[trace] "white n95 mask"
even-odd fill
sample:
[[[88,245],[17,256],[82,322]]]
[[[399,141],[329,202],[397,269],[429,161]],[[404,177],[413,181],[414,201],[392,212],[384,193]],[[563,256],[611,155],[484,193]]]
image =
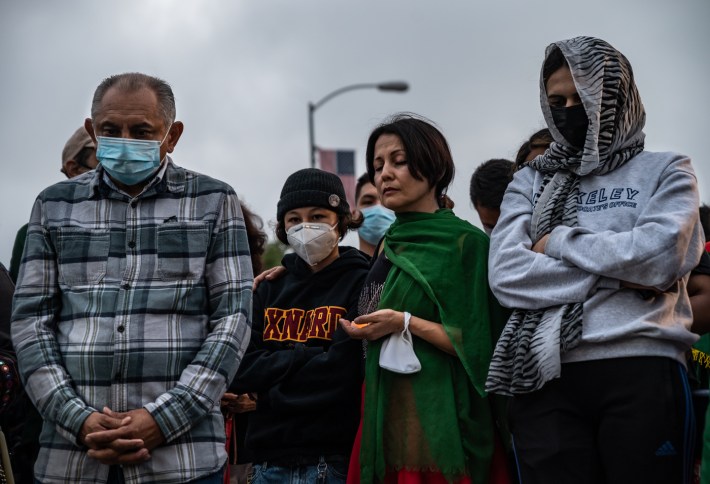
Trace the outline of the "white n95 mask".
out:
[[[315,265],[320,262],[329,255],[337,244],[338,238],[338,233],[334,230],[337,224],[332,226],[326,223],[302,223],[290,228],[287,232],[287,239],[289,244],[298,256],[311,266]]]

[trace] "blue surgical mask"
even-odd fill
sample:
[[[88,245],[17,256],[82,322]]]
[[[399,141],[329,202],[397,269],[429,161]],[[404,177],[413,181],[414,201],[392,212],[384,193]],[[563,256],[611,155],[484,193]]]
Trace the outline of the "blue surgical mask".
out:
[[[358,228],[358,233],[361,238],[372,245],[376,245],[396,218],[394,212],[381,205],[375,205],[361,210],[364,218],[363,224]]]
[[[97,136],[97,145],[96,157],[109,175],[114,179],[128,186],[136,185],[146,180],[158,171],[161,163],[160,148],[170,131],[170,127],[162,141],[107,137]]]

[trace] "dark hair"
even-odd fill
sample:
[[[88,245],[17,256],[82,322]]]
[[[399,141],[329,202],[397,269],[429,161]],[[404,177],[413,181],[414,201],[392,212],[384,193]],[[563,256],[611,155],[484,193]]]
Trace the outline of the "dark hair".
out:
[[[262,255],[265,251],[265,245],[267,241],[267,236],[263,230],[263,220],[249,209],[242,201],[240,205],[243,215],[251,258],[252,267],[254,275],[260,274],[263,269]]]
[[[710,207],[704,204],[699,207],[699,212],[701,225],[702,225],[706,242],[710,242]]]
[[[355,198],[354,203],[357,205],[361,191],[364,185],[369,184],[373,184],[373,182],[371,181],[368,173],[364,173],[359,177],[356,182],[355,193]],[[357,207],[352,207],[355,208]]]
[[[499,209],[506,189],[513,177],[514,163],[506,159],[490,159],[481,164],[474,172],[471,178],[470,185],[470,197],[474,207],[481,206],[488,208],[495,209]]]
[[[445,193],[453,179],[455,171],[453,160],[447,141],[441,132],[428,120],[409,113],[401,113],[395,115],[376,128],[370,135],[367,142],[366,155],[367,170],[370,182],[374,184],[374,153],[375,145],[380,136],[387,134],[396,135],[401,141],[407,156],[407,166],[412,177],[418,180],[426,180],[430,187],[435,187],[435,195],[440,208],[453,208],[453,202]]]
[[[556,46],[551,49],[549,54],[545,60],[543,66],[543,80],[545,86],[551,75],[559,69],[563,67],[568,65],[567,61],[559,47]]]
[[[96,118],[100,109],[102,100],[108,90],[113,87],[126,92],[134,92],[143,88],[151,89],[157,96],[160,112],[164,122],[166,130],[174,121],[176,116],[175,101],[173,92],[169,84],[164,80],[144,74],[135,72],[133,73],[125,73],[111,76],[103,80],[96,89],[92,100],[91,113],[92,120]]]
[[[515,158],[515,169],[517,170],[521,168],[525,162],[526,158],[529,156],[533,149],[542,148],[547,149],[554,140],[553,139],[551,133],[548,128],[544,128],[531,135],[529,139],[524,142],[520,147]]]

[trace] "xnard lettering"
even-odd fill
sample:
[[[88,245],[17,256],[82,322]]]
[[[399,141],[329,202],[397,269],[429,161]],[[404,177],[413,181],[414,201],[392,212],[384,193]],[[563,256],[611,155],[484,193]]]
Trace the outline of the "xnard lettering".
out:
[[[307,311],[300,309],[285,310],[276,308],[267,308],[264,312],[264,322],[263,341],[290,341],[303,343],[310,339],[316,339],[331,340],[337,326],[338,320],[346,314],[345,308],[334,306],[326,306]]]

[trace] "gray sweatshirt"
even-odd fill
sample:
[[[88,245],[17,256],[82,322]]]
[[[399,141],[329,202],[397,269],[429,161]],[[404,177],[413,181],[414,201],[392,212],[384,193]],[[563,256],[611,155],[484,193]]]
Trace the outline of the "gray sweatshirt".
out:
[[[578,227],[558,226],[551,232],[543,254],[533,253],[530,229],[533,201],[542,184],[542,175],[530,167],[517,172],[507,189],[501,208],[501,216],[492,234],[489,262],[489,280],[491,288],[501,304],[509,308],[537,309],[577,302],[583,303],[583,333],[580,345],[562,355],[562,363],[569,362],[635,356],[654,356],[669,357],[685,363],[685,353],[698,337],[689,331],[692,321],[692,313],[686,289],[688,274],[697,264],[703,249],[703,237],[698,215],[698,193],[695,175],[688,157],[674,153],[657,153],[644,151],[617,169],[603,176],[588,175],[581,178],[578,205]],[[655,288],[664,292],[645,300],[640,291],[620,286],[622,281]]]

